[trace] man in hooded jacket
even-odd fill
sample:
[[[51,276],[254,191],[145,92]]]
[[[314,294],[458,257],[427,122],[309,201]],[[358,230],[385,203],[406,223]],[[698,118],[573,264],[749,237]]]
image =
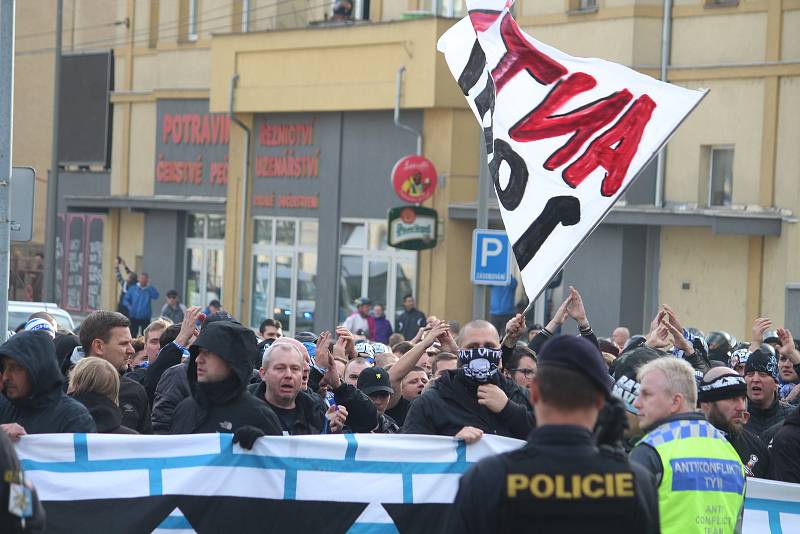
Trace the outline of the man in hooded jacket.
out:
[[[192,396],[182,401],[174,411],[170,434],[189,434],[219,432],[232,433],[243,427],[254,427],[260,429],[264,435],[281,435],[281,427],[278,418],[270,408],[247,392],[246,388],[252,372],[250,365],[257,343],[253,331],[233,321],[219,321],[210,324],[206,324],[191,347],[187,375],[192,392]],[[252,441],[242,444],[247,448],[252,448]]]
[[[501,362],[501,349],[499,336],[495,327],[487,321],[475,320],[464,326],[460,334],[459,369],[447,371],[438,378],[431,387],[411,403],[402,431],[407,434],[426,434],[455,436],[469,443],[477,441],[485,433],[525,439],[535,425],[533,415],[526,391],[498,372]]]
[[[89,412],[83,405],[67,396],[62,389],[63,377],[56,362],[55,347],[50,335],[41,331],[29,331],[15,335],[0,347],[0,363],[3,369],[3,394],[0,398],[0,424],[16,423],[28,434],[51,433],[96,433],[96,426]]]

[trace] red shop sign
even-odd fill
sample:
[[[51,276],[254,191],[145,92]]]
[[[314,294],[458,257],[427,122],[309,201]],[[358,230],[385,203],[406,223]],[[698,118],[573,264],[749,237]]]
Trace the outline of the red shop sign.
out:
[[[393,187],[399,198],[406,202],[417,204],[423,202],[432,196],[437,184],[437,175],[435,167],[430,160],[418,155],[409,155],[400,159],[395,165],[391,173]]]

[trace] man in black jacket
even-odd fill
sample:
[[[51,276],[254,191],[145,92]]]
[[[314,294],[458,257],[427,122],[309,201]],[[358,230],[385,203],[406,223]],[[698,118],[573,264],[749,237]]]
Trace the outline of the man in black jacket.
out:
[[[96,426],[87,409],[80,403],[66,396],[62,388],[63,377],[56,362],[55,349],[52,339],[45,331],[19,332],[0,347],[0,364],[2,368],[3,394],[0,398],[0,424],[12,440],[16,441],[20,435],[46,433],[87,433],[96,432]]]
[[[744,427],[747,396],[746,398],[747,387],[744,378],[733,370],[725,367],[714,367],[705,374],[699,386],[698,399],[700,406],[708,421],[715,427],[725,433],[727,439],[735,449],[744,465],[747,476],[762,478],[770,478],[770,459],[766,444],[757,436]]]
[[[402,334],[407,341],[415,339],[420,329],[426,325],[426,318],[425,314],[416,308],[414,297],[410,294],[406,294],[403,299],[404,312],[398,318],[395,325],[395,332]]]
[[[461,478],[447,531],[452,533],[523,532],[532,530],[532,524],[538,532],[615,532],[624,524],[632,533],[659,533],[658,496],[653,476],[641,467],[629,463],[622,452],[597,447],[592,435],[600,411],[611,392],[607,367],[598,349],[585,340],[570,336],[561,336],[546,345],[539,357],[537,374],[531,385],[531,398],[537,410],[537,428],[531,432],[526,445],[512,452],[486,458],[473,467]]]
[[[300,349],[303,345],[291,338],[279,338],[265,352],[259,372],[262,382],[250,388],[254,396],[268,405],[278,415],[284,435],[309,435],[348,430],[355,432],[370,432],[378,425],[377,411],[368,397],[351,385],[343,382],[338,374],[328,347],[327,336],[323,334],[317,348],[316,363],[322,367],[324,374],[319,383],[327,384],[334,396],[334,404],[330,407],[316,395],[303,389],[303,376],[307,363]]]
[[[752,432],[760,437],[764,443],[768,443],[772,438],[771,430],[777,430],[778,426],[792,411],[792,406],[780,400],[778,394],[778,374],[777,361],[773,347],[763,344],[751,354],[745,366],[745,379],[747,384],[748,410],[750,415],[745,427]]]
[[[251,373],[250,362],[257,343],[254,332],[240,324],[230,321],[219,321],[205,325],[191,347],[187,375],[192,392],[192,396],[182,401],[174,411],[170,434],[225,433],[234,433],[243,428],[255,428],[263,435],[280,435],[280,423],[272,410],[252,397],[246,389]],[[251,448],[254,440],[241,440],[244,447]]]
[[[796,408],[791,414],[787,416],[782,426],[777,430],[771,443],[772,467],[771,471],[773,480],[796,483],[800,483],[800,409]]]
[[[127,366],[127,361],[134,353],[130,328],[130,321],[123,315],[117,312],[97,311],[88,315],[81,325],[79,336],[86,357],[99,357],[111,363],[120,373],[120,388],[119,403],[122,414],[122,424],[142,434],[149,434],[151,430],[149,402],[144,387],[139,383],[124,376]]]
[[[534,425],[533,413],[525,391],[498,371],[501,365],[501,350],[498,332],[490,322],[476,319],[464,326],[460,333],[459,368],[444,373],[421,395],[411,403],[402,431],[407,434],[426,434],[454,436],[469,443],[477,442],[485,432],[524,440]]]

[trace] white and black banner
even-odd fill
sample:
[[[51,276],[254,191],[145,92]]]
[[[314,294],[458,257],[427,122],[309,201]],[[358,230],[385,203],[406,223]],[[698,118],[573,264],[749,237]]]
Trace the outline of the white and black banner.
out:
[[[171,534],[195,532],[281,532],[357,533],[441,532],[461,476],[471,464],[484,457],[520,447],[523,441],[487,435],[470,447],[449,437],[362,434],[260,438],[250,452],[232,444],[231,434],[164,436],[142,436],[91,434],[55,434],[24,436],[16,447],[28,479],[34,483],[47,513],[47,532],[156,532]],[[744,533],[800,533],[800,485],[752,479],[748,478]]]
[[[514,0],[467,0],[468,15],[439,39],[438,49],[445,54],[446,61],[484,132],[490,171],[499,202],[502,218],[518,264],[527,294],[532,302],[582,242],[589,235],[664,143],[706,94],[659,81],[621,65],[598,59],[572,57],[523,33],[510,12]]]
[[[232,434],[145,436],[90,434],[54,434],[23,437],[16,447],[28,479],[34,483],[47,513],[47,532],[159,532],[177,534],[181,532],[276,532],[361,533],[440,532],[445,524],[448,504],[454,500],[460,475],[473,463],[486,456],[518,448],[522,441],[488,435],[470,447],[449,437],[358,434],[260,438],[250,452],[232,443]]]

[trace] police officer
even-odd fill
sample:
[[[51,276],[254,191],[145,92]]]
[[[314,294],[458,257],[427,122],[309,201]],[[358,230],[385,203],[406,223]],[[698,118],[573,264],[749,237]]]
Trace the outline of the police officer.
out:
[[[734,447],[729,443],[724,434],[709,423],[703,414],[695,411],[697,403],[697,386],[691,365],[678,358],[667,357],[657,359],[643,366],[638,373],[640,384],[639,396],[634,403],[645,435],[631,453],[631,462],[638,462],[655,474],[658,481],[660,527],[663,534],[719,532],[728,533],[739,531],[743,512],[745,484],[745,470]]]
[[[658,508],[654,477],[641,467],[628,463],[624,456],[614,455],[598,448],[591,434],[605,399],[611,396],[611,382],[606,365],[597,347],[581,337],[561,336],[548,341],[539,354],[537,372],[530,388],[530,396],[537,415],[537,427],[531,432],[527,444],[518,450],[485,459],[474,466],[462,477],[448,526],[451,533],[478,532],[522,532],[534,527],[540,532],[576,533],[591,532],[619,532],[621,528],[638,533],[658,533]]]

